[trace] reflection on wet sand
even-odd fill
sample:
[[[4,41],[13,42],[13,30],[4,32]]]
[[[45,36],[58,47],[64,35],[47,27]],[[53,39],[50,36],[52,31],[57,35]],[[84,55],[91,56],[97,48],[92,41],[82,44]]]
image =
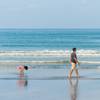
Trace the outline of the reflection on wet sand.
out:
[[[19,75],[19,79],[18,82],[17,82],[19,87],[27,87],[28,86],[28,82],[27,77],[24,73],[20,73]]]
[[[71,100],[77,100],[78,92],[78,79],[69,79],[70,87],[70,94]]]

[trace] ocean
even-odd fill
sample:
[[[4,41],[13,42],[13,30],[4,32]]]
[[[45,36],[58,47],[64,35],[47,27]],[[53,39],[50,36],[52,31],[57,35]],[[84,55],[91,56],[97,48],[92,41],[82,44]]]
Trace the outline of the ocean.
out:
[[[91,100],[96,100],[99,98],[100,76],[100,60],[100,39],[100,30],[88,29],[0,29],[0,94],[0,98],[4,100],[33,100],[33,98],[36,100],[64,100],[68,99],[66,100],[74,99],[72,98],[81,100],[91,95]],[[72,73],[74,77],[70,80],[67,78],[71,65],[69,62],[71,52],[73,47],[77,47],[77,56],[81,66],[77,66],[79,70],[79,74],[80,78],[75,78],[75,73]],[[23,75],[17,70],[19,65],[25,65],[33,67],[26,71],[25,70]],[[85,89],[84,87],[83,83],[84,85],[85,83]],[[94,94],[93,96],[90,94]]]
[[[66,68],[66,64],[68,64],[68,69],[70,65],[69,62],[69,57],[73,47],[76,47],[77,49],[77,54],[81,64],[81,68],[100,68],[99,66],[100,62],[99,63],[100,55],[100,29],[0,29],[0,62],[5,63],[5,62],[10,63],[12,62],[17,64],[16,65],[22,64],[21,63],[30,65],[34,67],[35,68]]]
[[[78,48],[79,49],[96,50],[100,49],[100,30],[98,29],[0,29],[0,49],[3,50],[24,50],[22,51],[31,50],[61,50],[70,49],[74,47]]]
[[[35,99],[36,100],[85,100],[89,99],[85,97],[89,97],[92,100],[99,100],[100,96],[100,63],[100,30],[82,29],[0,29],[0,99],[3,100],[31,100]],[[69,62],[71,52],[73,47],[77,47],[77,55],[81,66],[77,66],[79,70],[79,74],[80,78],[75,78],[75,73],[72,74],[73,78],[71,79],[67,78],[71,66]],[[31,66],[32,68],[26,71],[24,71],[24,74],[20,73],[19,72],[16,67],[21,64]]]

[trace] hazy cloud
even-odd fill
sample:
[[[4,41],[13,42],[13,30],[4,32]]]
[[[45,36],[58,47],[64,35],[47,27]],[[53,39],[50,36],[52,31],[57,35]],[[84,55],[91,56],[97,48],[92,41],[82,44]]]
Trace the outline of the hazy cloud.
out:
[[[100,6],[99,7],[100,1],[98,0],[62,0],[0,0],[0,27],[36,27],[57,27],[65,28],[82,27],[100,27],[100,16],[99,12]]]

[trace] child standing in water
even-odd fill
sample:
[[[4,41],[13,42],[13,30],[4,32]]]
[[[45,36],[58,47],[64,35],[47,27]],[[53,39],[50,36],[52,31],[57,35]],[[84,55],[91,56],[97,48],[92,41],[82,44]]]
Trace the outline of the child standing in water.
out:
[[[68,76],[70,79],[72,76],[73,71],[75,70],[75,72],[78,78],[79,78],[78,69],[76,68],[77,62],[79,64],[76,53],[76,48],[71,49],[74,51],[72,52],[70,58],[70,62],[72,66]]]

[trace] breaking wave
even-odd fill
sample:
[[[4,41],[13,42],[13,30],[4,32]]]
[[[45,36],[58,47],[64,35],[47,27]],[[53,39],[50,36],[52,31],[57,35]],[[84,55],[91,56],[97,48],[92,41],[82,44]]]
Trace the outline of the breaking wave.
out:
[[[0,56],[69,56],[71,52],[71,50],[39,50],[41,51],[37,50],[35,51],[0,51]],[[98,50],[84,50],[82,49],[77,51],[77,55],[86,56],[100,56],[100,51]]]

